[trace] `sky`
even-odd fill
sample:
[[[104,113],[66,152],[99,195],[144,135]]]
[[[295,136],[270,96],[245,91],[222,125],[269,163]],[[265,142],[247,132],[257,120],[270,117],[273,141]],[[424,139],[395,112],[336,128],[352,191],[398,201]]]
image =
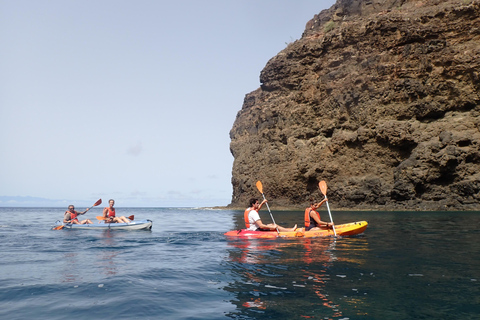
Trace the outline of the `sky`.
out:
[[[157,207],[171,207],[224,206],[230,204],[232,193],[231,179],[233,159],[229,147],[229,132],[246,94],[260,87],[259,76],[268,61],[292,42],[300,38],[308,21],[316,14],[334,4],[335,0],[266,0],[262,1],[192,0],[175,1],[75,0],[0,0],[0,145],[0,206],[66,206],[72,202],[77,206],[90,206],[98,199],[116,199],[116,206]]]

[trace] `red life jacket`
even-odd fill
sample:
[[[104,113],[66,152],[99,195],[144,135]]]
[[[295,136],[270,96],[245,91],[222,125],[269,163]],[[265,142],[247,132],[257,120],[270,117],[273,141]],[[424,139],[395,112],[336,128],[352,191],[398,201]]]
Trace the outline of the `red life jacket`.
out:
[[[248,216],[250,211],[254,209],[252,208],[247,208],[244,213],[244,217],[245,223],[247,229],[250,228],[250,225]]]
[[[313,218],[312,220],[310,214],[312,211],[317,214],[320,220],[320,214],[314,210],[310,207],[305,210],[305,218],[304,216],[305,227],[309,227],[311,223],[311,221],[314,222]]]
[[[74,211],[73,213],[69,211],[66,212],[69,213],[70,213],[70,219],[71,221],[75,220],[79,220],[77,219],[78,213],[77,211]]]
[[[112,211],[109,206],[108,208],[107,206],[108,212],[108,217],[115,217],[115,209],[114,207]]]

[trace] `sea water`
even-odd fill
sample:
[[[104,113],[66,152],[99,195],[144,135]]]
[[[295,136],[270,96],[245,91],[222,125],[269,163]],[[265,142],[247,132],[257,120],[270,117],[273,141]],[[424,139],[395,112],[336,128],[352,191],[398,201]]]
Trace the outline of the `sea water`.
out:
[[[153,219],[152,231],[92,230],[50,230],[55,221],[62,218],[65,208],[0,208],[0,319],[292,319],[480,319],[480,212],[336,212],[331,208],[335,224],[366,220],[370,224],[363,235],[346,238],[325,238],[258,240],[227,239],[222,233],[243,227],[243,211],[184,208],[119,208],[116,215],[135,215],[135,220]],[[284,226],[303,223],[303,211],[272,211],[276,222]],[[101,209],[95,208],[84,216],[96,221],[95,216],[101,214]],[[260,214],[264,222],[270,222],[270,214],[262,210]],[[327,213],[322,211],[322,220],[329,220]]]

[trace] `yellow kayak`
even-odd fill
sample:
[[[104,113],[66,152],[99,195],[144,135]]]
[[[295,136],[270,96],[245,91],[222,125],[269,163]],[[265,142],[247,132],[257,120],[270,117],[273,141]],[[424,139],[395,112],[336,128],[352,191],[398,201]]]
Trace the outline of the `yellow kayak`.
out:
[[[331,229],[324,229],[312,231],[307,231],[303,228],[298,228],[297,230],[289,232],[265,231],[253,231],[245,229],[228,231],[224,234],[229,237],[252,238],[272,238],[283,237],[287,238],[310,237],[323,237],[334,236],[334,231]],[[366,229],[368,224],[366,221],[359,221],[345,224],[335,225],[335,230],[338,236],[350,236],[359,234],[363,233]]]

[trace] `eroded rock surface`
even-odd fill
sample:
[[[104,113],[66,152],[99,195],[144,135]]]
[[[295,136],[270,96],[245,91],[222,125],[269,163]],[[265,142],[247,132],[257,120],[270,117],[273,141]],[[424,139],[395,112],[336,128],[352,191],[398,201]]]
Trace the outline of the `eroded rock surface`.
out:
[[[255,181],[261,180],[271,206],[303,206],[312,198],[322,198],[317,186],[320,180],[327,180],[329,200],[336,208],[418,210],[480,210],[480,5],[479,1],[338,0],[333,7],[320,13],[307,23],[304,35],[270,60],[260,74],[261,87],[247,95],[231,130],[231,151],[234,157],[232,181],[233,187],[232,206],[245,206],[251,196],[261,197],[255,187]]]

